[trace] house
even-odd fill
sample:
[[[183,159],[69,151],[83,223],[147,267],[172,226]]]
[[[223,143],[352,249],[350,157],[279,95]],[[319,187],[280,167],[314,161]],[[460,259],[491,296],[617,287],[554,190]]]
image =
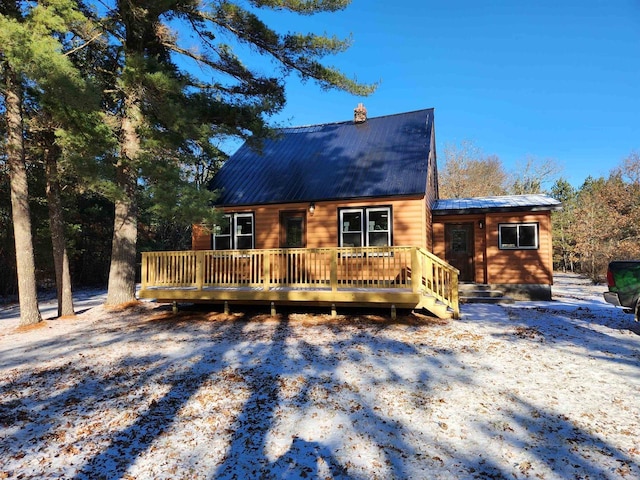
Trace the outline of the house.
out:
[[[433,225],[432,231],[433,253],[444,259],[459,270],[459,281],[489,286],[494,290],[503,292],[516,299],[550,300],[553,278],[551,212],[561,209],[561,203],[546,195],[537,194],[456,199],[439,199],[432,205]]]
[[[209,186],[221,193],[216,204],[225,214],[222,223],[212,229],[194,225],[191,252],[165,254],[151,251],[143,260],[143,287],[140,295],[171,301],[176,299],[235,302],[288,303],[299,301],[323,305],[377,304],[411,308],[426,308],[441,316],[458,314],[458,276],[465,282],[507,286],[510,290],[526,296],[549,297],[552,277],[550,212],[561,207],[557,201],[543,195],[447,200],[439,200],[433,108],[367,119],[366,109],[360,103],[351,121],[281,129],[257,148],[246,142],[224,165]]]

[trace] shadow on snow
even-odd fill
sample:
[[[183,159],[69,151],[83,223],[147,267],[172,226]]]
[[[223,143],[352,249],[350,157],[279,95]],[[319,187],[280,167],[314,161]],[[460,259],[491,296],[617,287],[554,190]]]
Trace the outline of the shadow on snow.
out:
[[[456,372],[455,382],[474,385],[474,377],[465,375],[455,353],[430,346],[427,334],[410,343],[392,338],[395,326],[364,322],[299,326],[286,314],[277,321],[200,321],[194,333],[193,320],[147,321],[98,326],[108,337],[103,344],[93,344],[79,332],[65,340],[63,349],[60,338],[42,342],[21,358],[16,350],[9,366],[21,370],[1,385],[0,425],[4,431],[0,457],[16,459],[26,451],[54,449],[70,414],[85,420],[89,426],[78,438],[88,449],[87,437],[95,450],[72,474],[77,479],[123,478],[180,424],[196,420],[184,418],[184,410],[209,382],[236,382],[238,389],[228,391],[240,403],[224,430],[214,432],[225,439],[222,444],[205,435],[195,440],[199,448],[216,450],[217,460],[205,474],[210,478],[370,478],[374,461],[383,478],[428,478],[432,470],[479,478],[511,478],[513,471],[479,451],[459,451],[437,434],[440,428],[433,417],[431,423],[413,424],[405,411],[413,411],[422,419],[428,418],[429,405],[447,393],[441,381],[446,371]],[[557,449],[554,458],[564,458],[562,465],[547,465],[566,476],[585,475],[606,479],[610,473],[595,462],[588,462],[574,447],[588,440],[595,450],[627,466],[634,461],[599,438],[551,412],[541,411],[516,396],[510,424],[501,429],[487,422],[484,433],[486,440],[503,442],[528,451],[544,464],[550,449]],[[128,352],[105,372],[92,365],[91,350],[111,345]],[[55,346],[71,360],[61,365],[41,368],[20,367],[38,358],[37,349]],[[200,418],[223,415],[218,403],[203,403]],[[337,416],[312,430],[314,412],[331,412]],[[322,330],[316,342],[302,339],[297,331],[302,328]],[[103,417],[104,408],[133,414],[131,418]],[[436,325],[402,325],[408,332],[441,328]],[[358,365],[375,353],[372,371],[358,371]],[[600,349],[610,348],[605,339],[596,337],[586,345]],[[185,348],[165,353],[163,339]],[[365,442],[365,458],[355,458],[357,442]],[[145,354],[142,345],[153,341],[153,351]],[[285,425],[278,424],[285,413],[291,421]],[[378,391],[384,387],[391,395],[383,398]],[[100,422],[112,421],[113,427],[100,427]],[[190,468],[201,474],[201,468],[195,462]],[[334,393],[339,392],[340,405],[335,404]],[[274,441],[275,428],[282,431]],[[43,389],[51,393],[38,394]]]

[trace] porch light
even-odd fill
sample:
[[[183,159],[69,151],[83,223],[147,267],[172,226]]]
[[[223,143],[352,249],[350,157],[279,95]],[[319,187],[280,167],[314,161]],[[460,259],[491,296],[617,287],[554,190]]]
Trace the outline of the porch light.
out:
[[[479,220],[478,224],[479,228],[479,229],[483,229],[484,228],[484,224],[483,220]]]
[[[313,202],[311,202],[309,206],[309,212],[312,216],[314,214],[315,208],[315,203]]]

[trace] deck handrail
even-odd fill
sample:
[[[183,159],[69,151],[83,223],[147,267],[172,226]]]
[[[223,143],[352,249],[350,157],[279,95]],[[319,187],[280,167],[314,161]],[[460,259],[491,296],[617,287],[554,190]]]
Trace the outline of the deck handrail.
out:
[[[460,271],[432,253],[422,248],[417,248],[418,254],[421,260],[422,265],[421,269],[422,281],[427,292],[446,305],[451,308],[454,318],[459,318],[459,277]]]
[[[423,248],[406,246],[382,247],[335,247],[276,249],[171,251],[142,252],[142,290],[150,287],[202,289],[209,287],[245,287],[269,290],[281,287],[287,287],[331,290],[380,288],[393,289],[410,289],[415,293],[428,293],[450,308],[455,316],[459,315],[458,298],[458,270]]]

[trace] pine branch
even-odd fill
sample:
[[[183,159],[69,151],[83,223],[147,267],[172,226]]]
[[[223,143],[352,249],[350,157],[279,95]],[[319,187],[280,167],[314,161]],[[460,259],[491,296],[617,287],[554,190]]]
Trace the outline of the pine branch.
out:
[[[72,49],[68,51],[63,54],[65,56],[69,56],[87,47],[92,43],[99,38],[105,34],[103,32],[99,32],[90,39],[81,45]]]

